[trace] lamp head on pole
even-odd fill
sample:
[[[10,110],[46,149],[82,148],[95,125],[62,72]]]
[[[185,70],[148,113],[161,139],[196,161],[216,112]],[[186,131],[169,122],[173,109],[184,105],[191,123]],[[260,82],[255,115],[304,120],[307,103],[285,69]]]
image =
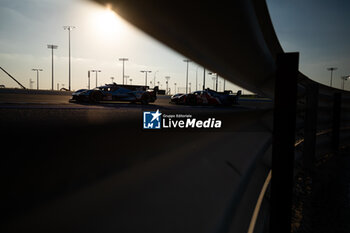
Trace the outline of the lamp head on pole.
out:
[[[63,26],[64,31],[65,30],[69,30],[70,31],[76,27],[74,26]]]
[[[328,68],[327,69],[327,70],[332,71],[339,69],[336,67],[330,67]]]
[[[57,49],[59,47],[56,45],[47,45],[47,48],[52,49]]]

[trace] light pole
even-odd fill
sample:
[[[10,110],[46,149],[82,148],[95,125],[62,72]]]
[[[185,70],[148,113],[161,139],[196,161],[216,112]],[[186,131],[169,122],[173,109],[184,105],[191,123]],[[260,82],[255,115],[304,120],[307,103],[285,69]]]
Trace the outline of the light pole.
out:
[[[114,82],[114,77],[110,77],[112,84],[114,83],[113,80]]]
[[[90,91],[90,70],[88,70],[88,88]]]
[[[177,83],[174,83],[174,94],[176,94],[176,87]]]
[[[213,84],[213,91],[215,87],[215,83],[216,77],[214,76],[212,76]]]
[[[130,85],[132,85],[132,80],[134,79],[130,78],[129,81],[130,81]]]
[[[151,73],[153,71],[146,70],[142,70],[139,72],[144,73],[145,73],[145,86],[147,86],[147,73]]]
[[[203,90],[205,90],[205,78],[206,70],[207,69],[203,68]]]
[[[154,78],[153,83],[155,88],[156,80],[155,82],[156,78],[156,75],[158,71],[159,73],[158,69],[154,74]]]
[[[217,73],[209,72],[208,74],[212,75],[216,75],[216,79],[215,77],[216,81],[216,85],[215,86],[216,86],[215,90],[218,91],[218,74]],[[214,89],[214,85],[213,88]]]
[[[342,88],[344,91],[345,87],[345,81],[347,81],[350,76],[349,75],[347,76],[343,76],[341,77],[342,81]]]
[[[88,70],[88,89],[90,89],[90,72],[92,71]]]
[[[326,69],[329,71],[331,71],[331,76],[330,83],[330,87],[332,87],[332,77],[333,71],[337,70],[337,67],[330,67]]]
[[[72,30],[76,27],[74,26],[63,26],[64,30],[68,30],[68,34],[69,48],[69,85],[68,83],[69,87],[69,91],[71,91],[71,47],[70,36],[71,32],[70,34],[71,30]]]
[[[186,68],[186,95],[188,92],[188,71],[189,63],[192,62],[188,59],[184,59],[183,61],[187,63]]]
[[[128,58],[119,58],[119,61],[122,61],[123,65],[122,74],[122,82],[124,86],[124,80],[125,76],[124,73],[125,69],[124,71],[125,65],[125,61],[128,61]]]
[[[96,74],[96,88],[98,85],[98,72],[101,72],[101,70],[91,70],[91,72],[95,72]]]
[[[29,79],[29,81],[30,89],[34,89],[33,88],[32,84],[35,82],[31,79]]]
[[[54,51],[53,53],[54,49],[56,49],[59,47],[56,45],[51,44],[53,45],[47,45],[47,48],[51,49],[52,61],[52,90],[54,90]]]
[[[216,91],[218,91],[218,73],[216,73]]]
[[[124,76],[126,81],[125,83],[127,86],[127,81],[129,77],[129,75],[126,75]]]
[[[196,82],[195,91],[199,90],[198,89],[198,68],[201,66],[197,66],[196,71]]]
[[[168,86],[168,82],[170,78],[170,76],[167,76],[165,77],[166,81],[166,93],[169,94]]]
[[[37,73],[37,90],[39,90],[39,72],[44,70],[42,69],[35,68],[33,69],[32,70],[32,71],[36,71]]]

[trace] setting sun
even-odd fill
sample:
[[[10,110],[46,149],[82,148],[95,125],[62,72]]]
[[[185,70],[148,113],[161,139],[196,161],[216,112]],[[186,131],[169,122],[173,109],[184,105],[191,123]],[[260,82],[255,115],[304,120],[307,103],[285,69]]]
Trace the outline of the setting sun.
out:
[[[105,36],[109,35],[110,36],[121,32],[123,28],[123,24],[124,24],[122,20],[114,11],[109,8],[111,7],[107,7],[107,8],[99,10],[100,11],[96,12],[92,18],[93,23],[97,31],[101,33]]]

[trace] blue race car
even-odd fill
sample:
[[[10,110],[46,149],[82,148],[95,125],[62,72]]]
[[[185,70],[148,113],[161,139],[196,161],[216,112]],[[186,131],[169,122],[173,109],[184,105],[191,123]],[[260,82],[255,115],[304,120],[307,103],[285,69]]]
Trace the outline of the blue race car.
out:
[[[90,102],[97,103],[101,101],[126,101],[134,103],[139,102],[142,104],[146,104],[154,102],[157,98],[156,94],[159,87],[155,87],[152,91],[147,86],[129,85],[119,85],[115,83],[112,84],[107,84],[103,86],[97,87],[93,89],[81,89],[73,93],[70,102]]]

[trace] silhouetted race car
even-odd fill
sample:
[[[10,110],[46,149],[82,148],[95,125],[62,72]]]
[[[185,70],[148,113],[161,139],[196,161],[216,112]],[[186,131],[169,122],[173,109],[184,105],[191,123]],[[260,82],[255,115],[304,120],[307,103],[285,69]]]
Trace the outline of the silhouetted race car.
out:
[[[171,97],[171,102],[176,104],[197,105],[224,105],[229,106],[235,104],[237,104],[237,101],[240,95],[241,95],[241,91],[238,91],[237,94],[233,94],[232,91],[217,92],[208,88],[202,91],[197,91],[187,94],[176,94]]]
[[[149,90],[147,86],[127,85],[119,85],[115,83],[111,84],[107,84],[103,86],[97,87],[93,89],[81,89],[73,93],[72,94],[71,102],[93,102],[95,103],[101,101],[126,101],[136,103],[134,102],[139,102],[142,104],[147,104],[155,101],[157,98],[156,94],[158,87],[155,87],[154,90]]]

